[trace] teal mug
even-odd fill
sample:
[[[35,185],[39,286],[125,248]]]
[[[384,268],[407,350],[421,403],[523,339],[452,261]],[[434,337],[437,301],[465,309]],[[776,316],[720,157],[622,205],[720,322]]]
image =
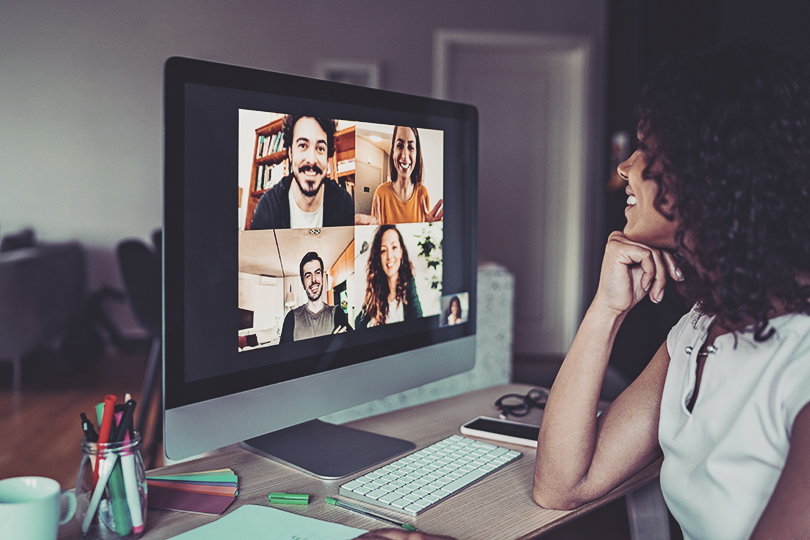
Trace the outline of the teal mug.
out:
[[[70,520],[74,515],[76,508],[76,499],[73,493],[62,489],[57,481],[49,478],[30,476],[0,479],[0,521],[3,537],[18,540],[56,540],[59,526]],[[61,508],[63,499],[67,499],[67,503],[63,512]]]

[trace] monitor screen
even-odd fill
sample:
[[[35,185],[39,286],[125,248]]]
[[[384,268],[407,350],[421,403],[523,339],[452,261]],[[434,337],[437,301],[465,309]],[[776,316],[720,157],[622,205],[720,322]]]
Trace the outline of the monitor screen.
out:
[[[170,58],[165,67],[164,350],[164,447],[169,458],[183,457],[268,433],[470,369],[474,363],[476,254],[477,114],[472,106],[184,58]]]

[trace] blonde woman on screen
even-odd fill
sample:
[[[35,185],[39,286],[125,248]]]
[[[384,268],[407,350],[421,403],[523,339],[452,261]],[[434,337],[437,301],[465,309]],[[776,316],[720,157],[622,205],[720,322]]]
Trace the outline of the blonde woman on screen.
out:
[[[370,248],[366,274],[367,287],[362,310],[356,320],[355,329],[394,323],[421,317],[422,312],[410,259],[400,231],[393,225],[383,225],[377,229]]]

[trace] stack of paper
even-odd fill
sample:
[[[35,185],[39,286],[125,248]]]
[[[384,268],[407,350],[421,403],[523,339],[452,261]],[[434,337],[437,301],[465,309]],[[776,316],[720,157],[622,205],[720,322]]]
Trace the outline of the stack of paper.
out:
[[[209,514],[221,514],[235,499],[238,493],[238,478],[232,469],[219,469],[215,470],[164,476],[153,476],[147,478],[149,507]]]

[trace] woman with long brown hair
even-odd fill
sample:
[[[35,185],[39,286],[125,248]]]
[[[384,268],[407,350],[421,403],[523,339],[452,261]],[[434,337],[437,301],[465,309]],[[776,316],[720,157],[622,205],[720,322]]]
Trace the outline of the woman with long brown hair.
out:
[[[409,256],[400,231],[393,225],[383,225],[377,229],[370,249],[366,275],[367,286],[362,310],[356,320],[356,329],[408,320],[421,317],[422,313]]]

